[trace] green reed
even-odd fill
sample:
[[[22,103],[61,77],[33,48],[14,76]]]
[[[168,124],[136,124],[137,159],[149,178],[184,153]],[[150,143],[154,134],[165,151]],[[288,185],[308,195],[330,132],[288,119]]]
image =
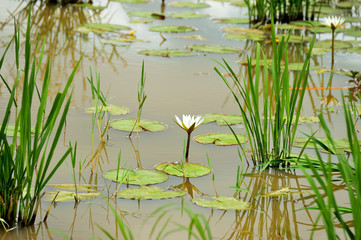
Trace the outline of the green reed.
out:
[[[285,164],[285,159],[290,156],[293,142],[296,132],[304,95],[306,89],[309,72],[310,58],[314,40],[310,44],[307,55],[300,71],[293,73],[294,77],[293,82],[290,78],[290,74],[288,68],[288,61],[287,46],[289,37],[281,39],[278,44],[276,41],[274,25],[272,20],[272,62],[269,66],[265,55],[262,51],[259,44],[257,42],[255,74],[252,74],[252,61],[248,57],[248,76],[242,76],[243,80],[240,80],[228,63],[223,58],[223,63],[218,63],[231,77],[232,81],[227,80],[219,70],[215,66],[214,68],[231,92],[235,99],[241,112],[252,151],[252,159],[254,163],[270,164],[277,165],[281,163]],[[261,55],[263,55],[263,62],[264,66],[261,70]],[[233,83],[235,90],[232,88]]]
[[[49,167],[53,160],[55,151],[65,124],[65,120],[69,109],[72,93],[69,89],[75,74],[78,63],[68,79],[62,93],[57,93],[52,105],[47,107],[47,101],[51,71],[49,58],[45,66],[45,72],[41,88],[38,88],[36,82],[42,82],[37,79],[38,72],[42,64],[45,42],[41,45],[41,49],[38,59],[35,54],[32,58],[32,47],[30,41],[30,9],[29,11],[25,43],[25,61],[24,65],[21,69],[19,62],[20,54],[20,30],[15,26],[15,33],[12,41],[15,43],[15,53],[17,76],[11,89],[7,81],[1,76],[2,79],[10,91],[10,96],[0,130],[0,218],[7,222],[11,227],[17,223],[25,226],[34,224],[43,192],[45,186],[71,152],[71,147],[59,158],[53,168]],[[6,135],[6,130],[9,126],[10,116],[15,105],[15,131],[11,144]],[[23,87],[19,103],[15,99],[17,86],[21,80]],[[10,45],[9,44],[1,59],[0,70],[5,58],[5,55]],[[33,106],[38,104],[37,111]],[[31,114],[36,110],[36,115]],[[31,126],[35,121],[35,127]],[[50,108],[49,113],[45,110]]]
[[[342,95],[347,136],[351,151],[348,158],[344,153],[339,151],[331,135],[331,133],[322,115],[319,114],[320,124],[330,144],[332,152],[336,154],[337,161],[335,169],[330,153],[326,163],[316,147],[316,152],[320,167],[316,168],[311,160],[306,156],[308,163],[306,167],[311,170],[312,175],[302,167],[304,173],[314,192],[314,197],[317,205],[316,209],[320,210],[320,214],[318,219],[322,217],[324,226],[328,239],[361,239],[361,229],[357,226],[361,226],[361,152],[353,117],[351,112],[351,108],[346,104]],[[346,187],[348,194],[348,199],[349,206],[345,207],[338,204],[333,187],[334,181],[341,181]],[[344,233],[341,237],[336,233],[335,224],[336,220],[342,227]],[[334,172],[341,173],[335,178]],[[346,202],[343,198],[342,202]],[[323,148],[323,145],[318,145]],[[318,142],[314,141],[316,145]],[[315,228],[317,223],[316,221]]]

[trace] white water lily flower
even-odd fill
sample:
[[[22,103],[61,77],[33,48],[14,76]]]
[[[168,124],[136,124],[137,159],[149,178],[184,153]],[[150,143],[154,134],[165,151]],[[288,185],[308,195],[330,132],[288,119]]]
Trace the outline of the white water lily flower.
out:
[[[330,27],[331,29],[335,29],[341,26],[345,21],[346,20],[342,17],[341,17],[331,16],[333,17],[328,17],[323,19],[323,24],[325,24],[325,25]]]
[[[204,120],[200,117],[202,116],[198,116],[192,115],[194,116],[188,115],[183,115],[183,119],[182,120],[177,116],[175,114],[175,121],[178,125],[189,133],[190,133],[200,125],[203,121]]]

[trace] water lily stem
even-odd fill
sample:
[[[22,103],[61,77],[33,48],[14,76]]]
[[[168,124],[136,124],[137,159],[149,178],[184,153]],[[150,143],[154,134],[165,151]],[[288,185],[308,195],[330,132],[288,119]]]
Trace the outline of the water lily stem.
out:
[[[336,28],[332,27],[332,49],[331,64],[331,71],[333,71],[334,65],[334,43],[335,33],[335,29]]]
[[[188,163],[188,159],[189,153],[190,142],[191,132],[188,132],[187,144],[186,147],[185,162]]]

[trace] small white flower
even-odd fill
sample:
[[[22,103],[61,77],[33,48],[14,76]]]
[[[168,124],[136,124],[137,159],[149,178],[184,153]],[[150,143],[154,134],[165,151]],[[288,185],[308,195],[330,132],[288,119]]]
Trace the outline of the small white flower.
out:
[[[203,119],[199,116],[183,115],[183,119],[182,120],[177,116],[175,114],[175,121],[178,125],[189,133],[190,133],[200,125],[203,121]]]
[[[339,17],[333,16],[331,17],[323,18],[323,24],[330,27],[331,29],[335,29],[341,26],[345,21],[346,20],[342,17]]]

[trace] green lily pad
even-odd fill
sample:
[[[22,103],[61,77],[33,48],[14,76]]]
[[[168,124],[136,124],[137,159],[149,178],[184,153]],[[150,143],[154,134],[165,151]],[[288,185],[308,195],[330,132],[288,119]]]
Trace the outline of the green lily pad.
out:
[[[196,30],[192,27],[185,26],[173,25],[166,25],[162,26],[157,26],[149,28],[150,31],[159,32],[173,33],[188,32],[194,31]]]
[[[103,43],[116,45],[119,44],[127,43],[142,42],[147,42],[147,41],[139,39],[133,36],[123,36],[116,38],[112,39],[108,39],[102,41],[105,42]]]
[[[348,139],[333,139],[334,142],[337,149],[340,150],[348,152],[352,150],[350,149]],[[299,147],[303,147],[304,145],[308,140],[308,138],[306,137],[303,137],[299,138],[295,138],[293,144],[293,146]],[[330,142],[325,138],[318,138],[317,136],[317,139],[329,148],[332,149],[331,146]],[[307,148],[315,148],[315,145],[314,145],[312,140],[308,143]],[[319,145],[316,144],[316,147],[320,149]],[[361,145],[361,141],[359,141],[360,146]]]
[[[148,0],[111,0],[111,1],[123,3],[138,4],[142,4],[147,3],[150,1]]]
[[[214,18],[212,19],[218,22],[218,23],[231,24],[249,24],[249,19],[247,18]]]
[[[131,188],[120,191],[117,195],[117,197],[127,199],[139,199],[137,200],[146,199],[165,199],[179,197],[183,196],[185,193],[185,191],[179,190],[175,190],[163,189],[156,186],[140,186],[142,187]]]
[[[105,6],[95,6],[89,3],[83,3],[79,4],[72,4],[69,6],[76,7],[80,7],[92,9],[98,10],[102,10],[106,8]]]
[[[324,55],[327,51],[328,53],[328,49],[320,48],[313,48],[312,50],[312,54],[315,55]]]
[[[296,35],[291,35],[289,39],[290,44],[291,43],[295,43],[308,42],[312,41],[313,38],[311,37]],[[278,34],[277,33],[276,38],[281,39],[283,36],[286,40],[288,37],[288,35],[286,34]]]
[[[314,46],[315,48],[319,48],[330,49],[331,51],[332,44],[332,40],[321,40],[323,41],[319,41],[315,42]],[[344,48],[345,49],[353,47],[351,46],[353,45],[349,42],[339,40],[335,40],[334,43],[334,48],[336,49],[340,49]]]
[[[108,112],[113,115],[123,115],[127,114],[131,112],[131,109],[126,107],[117,106],[115,105],[110,104],[106,106],[101,106],[98,108],[98,112]],[[90,107],[85,109],[85,112],[88,113],[92,114],[96,112],[96,108],[94,107]]]
[[[209,200],[201,198],[197,198],[192,200],[192,202],[199,206],[210,208],[214,208],[224,210],[235,210],[239,211],[244,210],[251,210],[252,206],[249,202],[245,202],[235,198],[231,197],[221,196],[217,196],[219,197],[210,197],[214,200]]]
[[[214,53],[225,53],[223,54],[230,53],[237,53],[243,51],[243,49],[239,48],[225,46],[215,45],[199,45],[195,44],[193,45],[187,46],[187,48],[193,51],[205,52]]]
[[[168,175],[162,172],[161,172],[154,170],[142,169],[130,170],[122,168],[120,168],[119,171],[117,169],[111,170],[107,172],[103,175],[106,179],[117,182],[130,184],[137,185],[147,185],[161,183],[167,180],[168,179]],[[117,179],[117,175],[118,173],[118,177]]]
[[[82,193],[80,193],[76,194],[75,192],[65,191],[54,191],[50,192],[46,192],[42,199],[43,200],[50,202],[54,199],[57,194],[56,200],[54,201],[59,202],[73,202],[75,201],[75,197],[77,196],[79,200],[90,199],[97,196],[100,196],[101,194],[100,192]]]
[[[260,196],[265,197],[278,197],[282,196],[287,195],[291,192],[290,191],[288,187],[286,187],[275,191],[273,191],[267,194],[263,194]]]
[[[253,40],[256,41],[261,41],[267,38],[264,31],[256,29],[245,28],[235,27],[226,27],[222,28],[222,31],[226,33],[225,37],[227,36],[228,39],[232,38],[236,38],[235,34],[243,35],[243,36],[245,35],[247,39]],[[241,38],[243,37],[238,37]]]
[[[298,26],[311,27],[317,27],[322,25],[323,23],[320,21],[293,21],[291,22],[290,23],[290,24]]]
[[[131,28],[127,26],[112,24],[106,24],[94,23],[90,23],[92,24],[88,24],[78,27],[75,28],[75,31],[78,32],[87,34],[88,33],[95,33],[100,34],[110,32],[126,30],[130,30]]]
[[[196,54],[186,50],[174,49],[155,49],[153,50],[145,50],[139,51],[139,54],[146,55],[156,56],[167,57],[182,57],[191,56],[195,56]]]
[[[344,32],[345,35],[356,37],[361,37],[361,29],[359,28],[349,28],[351,29],[346,29]]]
[[[322,6],[320,9],[320,13],[328,15],[340,15],[344,13],[344,10],[336,8],[332,8],[331,6]]]
[[[140,120],[140,123],[137,123],[134,129],[134,132],[140,132],[143,130],[152,132],[156,132],[165,130],[168,126],[160,122],[156,122],[147,120]],[[136,119],[132,118],[130,119],[120,119],[110,122],[110,126],[115,129],[123,131],[128,131],[128,132],[132,131],[134,125],[136,121]]]
[[[210,114],[205,114],[201,115],[201,116],[203,120],[202,124],[206,124],[208,123],[215,122],[219,125],[222,126],[227,125],[227,122],[230,125],[238,124],[243,122],[243,120],[242,116],[238,115],[231,115],[216,113],[212,113]]]
[[[74,190],[80,191],[84,191],[89,192],[89,191],[93,192],[97,191],[93,188],[102,187],[103,185],[84,184],[49,184],[48,184],[47,186],[55,188],[60,188],[70,190],[76,191]]]
[[[158,19],[163,19],[167,16],[165,14],[159,13],[148,11],[132,11],[128,12],[128,15],[136,17]]]
[[[242,41],[247,39],[247,35],[245,34],[238,34],[226,33],[225,35],[224,33],[224,37],[227,39],[232,40],[237,40]]]
[[[15,134],[15,125],[7,125],[5,132],[5,135],[11,137],[13,137]],[[31,127],[31,135],[33,136],[35,132],[35,127]],[[18,127],[17,136],[18,137],[20,137],[20,131]],[[0,123],[0,129],[2,125]]]
[[[173,18],[182,19],[189,19],[202,18],[209,17],[209,14],[202,14],[191,12],[185,12],[181,13],[177,13],[171,14],[172,19]]]
[[[316,27],[312,27],[308,29],[310,31],[314,33],[332,33],[332,29],[331,31],[330,27],[325,27],[320,26]]]
[[[157,170],[164,172],[170,175],[174,175],[180,177],[198,177],[206,175],[210,173],[210,168],[206,166],[194,163],[184,162],[186,163],[170,162],[164,162],[166,163],[161,163],[157,164],[154,168]]]
[[[304,63],[302,62],[298,63],[289,63],[288,66],[288,70],[291,71],[301,71],[303,67]],[[319,66],[310,66],[310,68],[308,69],[313,70],[317,70],[322,68]],[[282,66],[283,70],[285,66]]]
[[[356,46],[358,47],[353,47],[346,49],[346,53],[361,53],[361,46]]]
[[[179,38],[188,39],[197,40],[204,41],[208,41],[207,39],[200,35],[190,35],[188,36],[176,36]]]
[[[298,29],[302,29],[302,27],[298,25],[290,24],[275,24],[275,28],[282,30],[287,30]]]
[[[357,16],[352,17],[348,16],[349,17],[344,17],[345,21],[346,22],[353,23],[357,23],[361,22],[361,17]]]
[[[136,23],[134,24],[138,23],[143,24],[153,23],[153,20],[145,19],[139,19],[135,20],[131,20],[130,23]]]
[[[336,6],[339,8],[349,8],[361,6],[361,2],[357,1],[343,1],[341,2],[342,1],[338,2],[337,1]]]
[[[213,134],[208,134],[196,136],[194,139],[197,142],[203,144],[214,144],[220,146],[236,145],[238,144],[237,140],[233,134],[234,133],[211,133]],[[243,135],[239,134],[237,134],[238,139],[240,143],[244,143],[247,142],[247,137]]]
[[[248,60],[244,60],[236,62],[244,66],[248,66]],[[255,67],[257,63],[256,59],[251,59],[251,66],[254,67]],[[273,61],[273,59],[266,59],[266,62],[268,66],[272,66],[271,65]],[[264,60],[260,60],[259,63],[260,66],[263,67],[264,67],[265,63]],[[285,62],[280,63],[283,65],[284,63]]]
[[[172,7],[181,8],[187,7],[192,9],[205,8],[210,7],[210,5],[206,3],[200,3],[190,2],[184,1],[186,2],[173,2],[170,4]]]
[[[232,3],[230,4],[238,7],[247,7],[247,5],[244,0],[231,0],[230,2]],[[251,4],[252,6],[252,3]]]

